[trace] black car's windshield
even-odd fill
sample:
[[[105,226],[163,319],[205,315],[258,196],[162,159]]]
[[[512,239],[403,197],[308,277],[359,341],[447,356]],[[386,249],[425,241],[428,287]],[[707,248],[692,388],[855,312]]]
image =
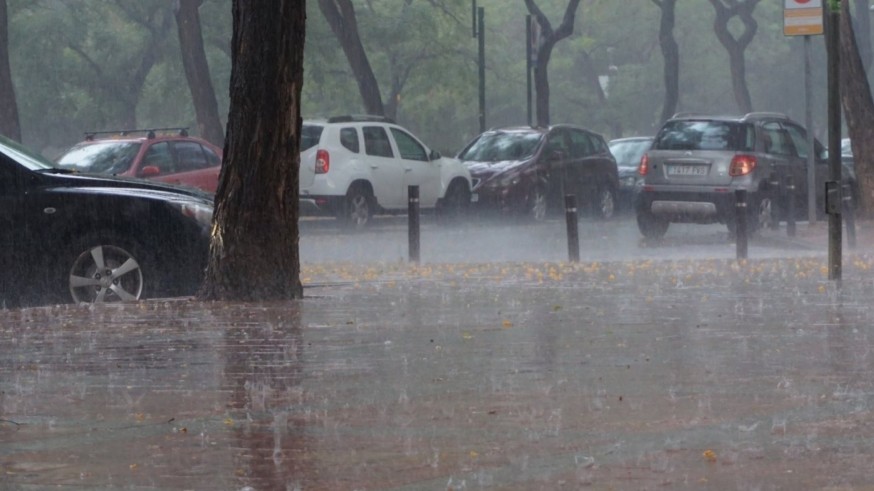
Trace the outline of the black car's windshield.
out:
[[[609,147],[611,152],[615,158],[619,167],[637,167],[643,155],[649,148],[651,144],[651,139],[642,139],[638,140],[626,140],[610,142]]]
[[[667,122],[657,136],[652,148],[660,150],[713,150],[752,151],[754,142],[754,132],[751,125],[727,121],[701,120],[677,120]]]
[[[82,143],[72,147],[69,151],[59,158],[57,163],[61,168],[73,169],[84,172],[106,174],[119,174],[129,170],[141,146],[140,142],[105,141],[107,142]]]
[[[0,149],[3,153],[28,169],[36,171],[55,168],[51,161],[36,153],[30,150],[16,142],[2,136],[0,136]]]
[[[458,159],[466,161],[494,162],[503,161],[521,160],[533,155],[543,137],[543,133],[535,132],[489,132],[483,134],[458,155]]]

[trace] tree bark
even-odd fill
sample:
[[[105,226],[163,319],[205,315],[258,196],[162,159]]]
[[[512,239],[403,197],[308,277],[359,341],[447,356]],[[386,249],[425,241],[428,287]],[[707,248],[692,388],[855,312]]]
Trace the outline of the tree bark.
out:
[[[378,83],[372,69],[360,38],[354,8],[350,0],[319,0],[319,7],[339,42],[349,63],[358,85],[366,113],[376,115],[386,115]]]
[[[673,32],[675,25],[675,8],[676,0],[653,0],[661,9],[659,40],[660,46],[664,61],[663,74],[665,97],[659,124],[664,122],[675,114],[679,101],[679,70],[680,62],[678,45],[674,37]]]
[[[8,50],[8,9],[6,0],[0,0],[0,134],[17,141],[21,141],[21,133],[18,110],[14,87],[11,76],[11,71]]]
[[[198,9],[203,0],[178,0],[176,6],[175,13],[180,43],[182,61],[186,77],[192,97],[198,124],[198,134],[205,139],[220,147],[224,145],[224,133],[219,115],[217,101],[210,75],[209,68],[205,52]]]
[[[737,104],[740,111],[746,113],[751,112],[753,107],[746,79],[745,57],[744,53],[757,31],[758,25],[752,14],[756,6],[762,0],[728,0],[728,6],[723,3],[724,0],[710,0],[716,12],[714,23],[714,28],[717,38],[727,51],[729,56],[733,92]],[[735,38],[728,26],[731,19],[737,15],[745,28],[739,37]]]
[[[556,43],[572,34],[576,11],[581,0],[569,0],[562,22],[557,29],[553,30],[551,23],[533,0],[524,0],[529,12],[535,19],[540,29],[540,45],[536,48],[537,58],[534,68],[535,102],[537,126],[546,126],[550,125],[550,90],[547,71],[552,51]]]
[[[841,95],[842,106],[854,155],[854,166],[859,188],[859,214],[868,218],[874,217],[874,110],[874,104],[865,70],[855,38],[848,4],[848,0],[842,0],[840,45]]]
[[[872,59],[870,18],[870,0],[854,0],[855,12],[853,28],[860,57],[866,73],[870,72]]]
[[[198,296],[210,300],[260,301],[295,299],[302,296],[299,259],[298,201],[299,157],[301,124],[300,111],[306,14],[305,2],[298,0],[233,0],[232,64],[228,129],[224,150],[224,162],[217,193],[209,261],[204,282]]]

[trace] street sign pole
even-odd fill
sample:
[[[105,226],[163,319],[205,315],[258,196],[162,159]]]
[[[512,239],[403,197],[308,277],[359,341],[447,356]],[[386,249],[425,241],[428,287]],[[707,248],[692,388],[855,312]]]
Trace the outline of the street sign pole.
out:
[[[811,59],[810,46],[811,44],[809,35],[804,35],[804,75],[805,97],[805,124],[807,131],[807,191],[808,219],[809,226],[815,224],[817,219],[816,200],[815,168],[814,141],[812,106]]]

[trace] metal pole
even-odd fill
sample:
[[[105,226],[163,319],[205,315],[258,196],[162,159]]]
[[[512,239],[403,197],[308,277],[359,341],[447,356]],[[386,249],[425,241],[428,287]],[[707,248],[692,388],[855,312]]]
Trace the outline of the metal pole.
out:
[[[812,103],[811,60],[810,46],[811,44],[810,35],[804,35],[804,75],[805,97],[805,124],[807,131],[807,190],[808,222],[810,225],[815,224],[817,219],[816,200],[815,167],[814,142]]]
[[[408,234],[409,256],[409,261],[418,263],[420,259],[420,225],[419,202],[419,187],[411,184],[408,188]]]
[[[738,260],[746,259],[748,254],[747,212],[747,191],[744,189],[735,190],[736,206],[735,214],[736,212],[735,222],[736,228],[735,232],[736,240],[736,254]]]
[[[569,194],[564,197],[565,203],[566,219],[566,223],[568,243],[568,254],[570,262],[579,262],[580,257],[579,252],[578,216],[575,195]]]
[[[787,215],[787,236],[792,237],[796,236],[795,201],[795,193],[796,189],[793,176],[786,176]]]
[[[472,37],[475,38],[477,37],[477,0],[472,0]]]
[[[848,248],[852,250],[856,248],[855,210],[854,209],[855,206],[852,197],[852,192],[849,184],[843,184],[843,196],[842,200],[843,204],[843,213],[845,218],[848,246]]]
[[[826,2],[824,10],[827,14],[826,23],[826,34],[828,77],[828,114],[829,182],[826,187],[832,191],[826,193],[827,207],[829,214],[829,242],[828,257],[829,279],[839,281],[842,276],[842,253],[841,180],[841,161],[840,148],[841,126],[840,79],[839,49],[840,35],[840,15],[839,6],[832,2]]]
[[[478,14],[478,50],[479,72],[479,114],[480,132],[486,131],[485,84],[485,51],[484,28],[484,8],[480,6],[477,10]]]
[[[527,83],[526,88],[527,110],[527,122],[529,127],[533,125],[532,112],[532,47],[532,16],[527,14],[526,19],[526,79]]]

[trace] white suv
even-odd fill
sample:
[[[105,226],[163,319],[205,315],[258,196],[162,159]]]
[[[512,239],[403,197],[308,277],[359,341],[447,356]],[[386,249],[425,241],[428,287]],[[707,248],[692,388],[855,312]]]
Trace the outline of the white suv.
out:
[[[410,133],[387,118],[375,116],[339,116],[320,121],[307,119],[302,126],[300,169],[300,209],[302,214],[332,214],[353,228],[362,228],[369,223],[373,214],[402,212],[408,210],[408,186],[415,185],[419,187],[419,201],[421,209],[433,209],[451,216],[462,215],[471,203],[471,179],[468,169],[456,159],[442,157],[438,152],[429,149]]]

